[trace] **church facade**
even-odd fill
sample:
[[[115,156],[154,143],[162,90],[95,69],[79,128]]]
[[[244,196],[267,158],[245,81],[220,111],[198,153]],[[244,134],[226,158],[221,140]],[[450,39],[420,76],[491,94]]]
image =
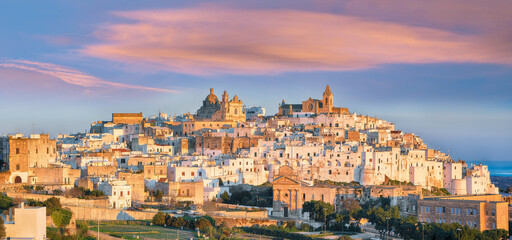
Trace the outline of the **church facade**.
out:
[[[213,88],[211,88],[210,93],[203,102],[203,104],[197,112],[196,116],[197,120],[222,121],[246,122],[246,116],[243,105],[243,102],[235,95],[232,100],[229,100],[229,96],[225,90],[222,97],[222,101],[219,101],[217,97],[214,93]]]
[[[323,99],[314,99],[310,98],[302,102],[302,104],[286,104],[284,100],[279,106],[279,115],[291,115],[298,112],[310,113],[318,115],[319,114],[338,114],[340,115],[345,114],[349,114],[348,108],[344,108],[334,107],[333,102],[333,95],[330,89],[329,85],[327,85],[325,90],[323,94]]]

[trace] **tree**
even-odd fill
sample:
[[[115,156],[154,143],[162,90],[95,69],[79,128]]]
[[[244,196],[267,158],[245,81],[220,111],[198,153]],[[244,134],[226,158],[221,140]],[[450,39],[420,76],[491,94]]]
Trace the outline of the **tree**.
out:
[[[105,195],[103,191],[99,190],[92,190],[90,193],[91,196],[97,197],[101,197]]]
[[[60,199],[55,197],[52,197],[43,202],[43,205],[47,207],[48,213],[50,214],[54,211],[60,209],[62,209],[62,206],[60,202]]]
[[[229,203],[230,199],[229,194],[228,195],[227,191],[223,191],[225,192],[221,195],[222,202],[225,203]]]
[[[155,193],[155,196],[156,200],[160,202],[161,201],[162,201],[163,196],[163,192],[157,189]]]
[[[390,234],[386,231],[391,231],[393,222],[397,222],[400,217],[400,213],[398,209],[398,207],[394,206],[392,207],[388,207],[385,209],[381,207],[374,207],[368,210],[367,214],[370,221],[375,224],[375,229],[379,231],[380,235],[382,236],[385,234],[383,233]]]
[[[502,229],[494,229],[490,230],[486,230],[482,232],[480,239],[482,240],[486,240],[503,239],[507,239],[508,235],[508,233],[506,230]]]
[[[2,239],[6,237],[6,230],[4,224],[4,222],[2,218],[0,218],[0,239]]]
[[[308,232],[313,230],[313,227],[305,223],[302,223],[300,226],[300,230],[303,231]]]
[[[205,232],[207,228],[212,227],[210,221],[204,218],[201,218],[196,221],[195,222],[195,228],[198,228],[200,231]]]
[[[312,200],[313,201],[308,201],[303,204],[303,213],[307,213],[306,212],[310,214],[310,219],[312,219],[316,221],[326,221],[328,217],[329,218],[335,217],[332,215],[334,212],[334,207],[332,204],[326,203],[322,201],[318,201]]]
[[[344,236],[340,236],[339,238],[336,239],[339,240],[352,240],[352,238],[346,235],[342,235]]]
[[[173,227],[180,228],[186,225],[187,223],[187,221],[182,217],[178,217],[173,223]]]
[[[393,227],[395,232],[406,240],[411,240],[413,236],[418,236],[418,233],[422,232],[421,231],[421,226],[417,226],[417,218],[414,216],[409,216],[406,218],[401,218],[396,221],[393,222]]]
[[[292,232],[297,230],[296,223],[296,222],[292,220],[288,220],[287,222],[286,220],[285,227],[285,228],[291,230],[289,231],[293,231]]]
[[[153,224],[162,226],[166,224],[166,217],[165,213],[161,212],[159,212],[153,217],[152,222]]]
[[[0,193],[0,210],[4,211],[9,209],[10,207],[14,206],[13,201],[13,199],[8,196],[4,193]]]
[[[51,217],[52,219],[54,224],[59,228],[63,228],[67,226],[69,224],[72,217],[72,213],[70,210],[64,209],[59,209],[57,210],[52,212]]]
[[[210,216],[208,215],[204,215],[206,216],[201,217],[208,220],[209,222],[210,220],[211,225],[215,227],[216,226],[216,222],[215,219],[214,219]]]

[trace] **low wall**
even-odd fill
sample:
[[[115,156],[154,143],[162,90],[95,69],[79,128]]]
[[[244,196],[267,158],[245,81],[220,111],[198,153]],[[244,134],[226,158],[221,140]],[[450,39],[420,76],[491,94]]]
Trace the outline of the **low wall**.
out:
[[[70,209],[73,213],[74,217],[79,220],[147,220],[152,219],[155,214],[154,212],[136,211],[131,211],[114,209],[100,208],[89,207],[79,206],[64,206]]]
[[[108,199],[100,199],[96,200],[84,199],[72,198],[68,198],[64,196],[49,195],[39,194],[26,193],[12,192],[6,192],[6,194],[10,197],[14,198],[29,199],[33,199],[41,201],[44,201],[52,197],[54,197],[59,198],[62,205],[69,206],[75,206],[96,207],[104,207],[108,206]]]

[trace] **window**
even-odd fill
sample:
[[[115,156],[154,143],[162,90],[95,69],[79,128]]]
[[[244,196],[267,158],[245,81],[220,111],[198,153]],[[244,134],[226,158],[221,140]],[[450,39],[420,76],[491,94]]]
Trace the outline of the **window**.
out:
[[[113,193],[114,197],[116,194],[115,190]]]
[[[191,172],[191,176],[194,176],[194,172]]]
[[[123,196],[123,191],[120,191],[120,196]]]
[[[127,195],[129,196],[130,195],[130,191],[127,191]]]
[[[20,171],[18,170],[20,170],[20,165],[18,163],[16,166],[16,170]]]
[[[185,176],[185,172],[182,172],[182,176]]]

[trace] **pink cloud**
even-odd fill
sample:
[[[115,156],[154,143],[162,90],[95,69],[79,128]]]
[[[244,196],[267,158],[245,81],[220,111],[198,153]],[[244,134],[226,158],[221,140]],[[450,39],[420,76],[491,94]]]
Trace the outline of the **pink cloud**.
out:
[[[344,13],[348,15],[383,21],[403,22],[416,25],[434,27],[439,29],[462,30],[480,32],[507,31],[511,32],[512,16],[511,12],[512,6],[512,1],[506,0],[495,0],[489,3],[485,3],[479,0],[453,0],[449,1],[441,0],[419,1],[383,0],[369,0],[365,1],[351,0],[347,0],[342,3]]]
[[[173,90],[133,85],[123,83],[111,82],[104,80],[70,68],[54,64],[22,60],[6,60],[0,62],[0,67],[18,69],[28,71],[35,72],[54,77],[69,84],[87,88],[96,87],[128,89],[132,89],[142,91],[171,92],[172,93],[177,91]]]
[[[221,8],[199,7],[187,9],[176,9],[116,12],[118,16],[133,21],[123,24],[109,24],[96,33],[100,43],[85,46],[80,52],[90,56],[163,70],[194,74],[232,73],[237,74],[263,74],[293,71],[316,71],[321,70],[336,71],[364,69],[386,64],[406,63],[411,64],[449,62],[456,62],[510,64],[512,60],[511,56],[488,46],[489,42],[478,35],[462,34],[447,30],[441,30],[425,27],[404,25],[400,23],[366,19],[354,16],[293,10],[256,10]]]

